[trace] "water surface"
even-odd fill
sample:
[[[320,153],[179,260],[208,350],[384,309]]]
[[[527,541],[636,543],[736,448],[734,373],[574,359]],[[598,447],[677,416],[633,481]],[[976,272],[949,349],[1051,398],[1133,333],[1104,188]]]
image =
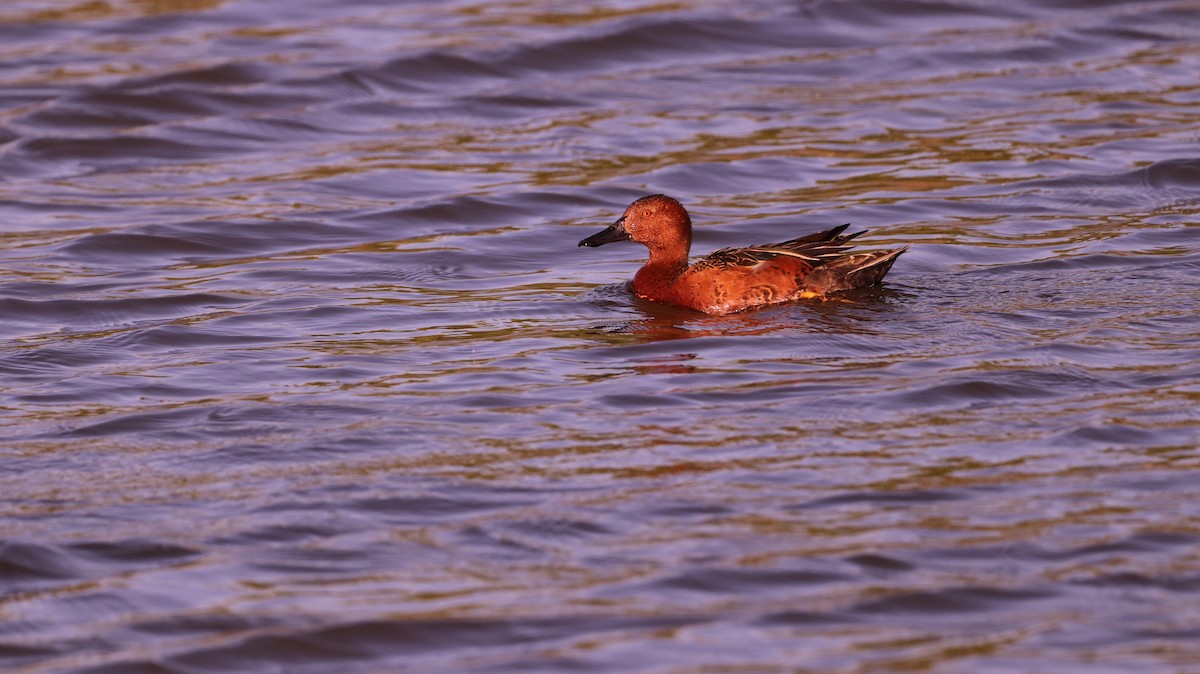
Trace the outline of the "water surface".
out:
[[[370,672],[1187,672],[1200,660],[1200,453],[1200,2],[900,1],[505,3],[224,0],[17,1],[0,8],[0,593],[0,670],[19,673]],[[580,250],[575,242],[610,223],[633,198],[655,191],[682,199],[696,221],[696,251],[773,241],[852,221],[870,246],[911,245],[882,286],[835,301],[790,304],[719,318],[636,300],[625,287],[645,252],[633,244]]]

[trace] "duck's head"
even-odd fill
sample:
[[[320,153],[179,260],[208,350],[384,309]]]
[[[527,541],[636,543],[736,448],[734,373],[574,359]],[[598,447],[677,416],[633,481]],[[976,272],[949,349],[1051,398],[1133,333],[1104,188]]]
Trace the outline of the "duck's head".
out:
[[[663,251],[681,251],[686,257],[691,241],[691,224],[689,215],[682,205],[673,198],[659,194],[639,198],[629,205],[622,216],[606,229],[580,241],[578,246],[595,247],[618,241],[630,240],[646,245],[652,252]]]

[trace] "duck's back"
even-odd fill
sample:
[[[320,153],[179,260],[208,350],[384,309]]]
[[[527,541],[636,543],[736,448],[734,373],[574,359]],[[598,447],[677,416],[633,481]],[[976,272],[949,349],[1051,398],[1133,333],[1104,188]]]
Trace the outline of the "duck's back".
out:
[[[729,313],[764,305],[825,295],[830,293],[869,286],[879,282],[905,248],[891,250],[850,253],[849,241],[865,232],[842,235],[847,225],[779,243],[741,248],[721,249],[696,262],[680,276],[671,289],[673,297],[660,299],[714,314]]]

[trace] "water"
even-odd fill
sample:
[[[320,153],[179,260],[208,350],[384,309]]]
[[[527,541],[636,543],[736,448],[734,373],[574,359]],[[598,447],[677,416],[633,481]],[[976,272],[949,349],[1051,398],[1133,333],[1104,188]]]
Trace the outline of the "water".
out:
[[[827,1],[538,3],[213,0],[15,1],[0,9],[0,657],[0,670],[17,673],[374,672],[1192,672],[1200,661],[1200,225],[1200,2]],[[633,244],[579,250],[575,242],[611,222],[635,196],[670,193],[693,210],[698,252],[795,236],[848,221],[868,230],[867,246],[911,245],[881,287],[837,302],[794,304],[714,318],[640,301],[624,289],[644,254]]]

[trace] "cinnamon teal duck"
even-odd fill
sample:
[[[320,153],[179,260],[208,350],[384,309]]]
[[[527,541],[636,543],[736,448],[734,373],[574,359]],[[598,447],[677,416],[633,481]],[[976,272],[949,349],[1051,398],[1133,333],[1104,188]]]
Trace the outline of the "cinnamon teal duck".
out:
[[[627,239],[648,247],[649,259],[634,276],[631,287],[640,297],[718,315],[799,299],[824,298],[830,294],[878,284],[908,246],[889,250],[852,252],[850,242],[866,230],[844,235],[845,225],[779,243],[718,250],[688,266],[692,235],[691,220],[686,210],[676,199],[660,194],[637,198],[610,227],[580,241],[578,246],[595,247]]]

